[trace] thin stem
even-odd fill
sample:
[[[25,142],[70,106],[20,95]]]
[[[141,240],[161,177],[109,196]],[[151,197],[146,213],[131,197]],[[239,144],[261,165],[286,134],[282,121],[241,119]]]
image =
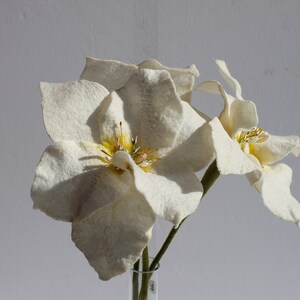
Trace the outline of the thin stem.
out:
[[[218,171],[216,160],[214,160],[210,166],[209,166],[204,175],[202,178],[201,183],[204,189],[202,197],[203,198],[211,187],[213,185],[220,175],[219,170]]]
[[[138,274],[140,261],[139,259],[134,265],[132,273],[132,300],[138,300],[138,295],[139,281],[139,272]],[[136,271],[138,272],[135,272]]]
[[[220,174],[217,167],[216,160],[208,167],[201,181],[203,188],[203,193],[202,198],[203,198],[214,183],[216,181]],[[171,230],[169,234],[164,243],[152,262],[149,269],[151,271],[153,271],[168,248],[177,232],[186,219],[187,217],[186,218],[182,220],[180,224],[176,227],[174,226]]]
[[[144,273],[142,275],[142,282],[140,292],[139,300],[147,300],[148,296],[148,292],[149,276],[149,261],[148,248],[147,246],[144,250],[142,255],[143,267],[142,269]]]
[[[149,259],[148,250],[148,246],[146,246],[146,247],[143,251],[142,257],[143,265],[143,272],[148,272],[149,270]]]
[[[181,221],[177,228],[173,227],[165,241],[161,248],[153,260],[151,264],[149,269],[150,271],[154,271],[160,260],[168,248],[172,241],[175,235],[183,223],[186,218]]]

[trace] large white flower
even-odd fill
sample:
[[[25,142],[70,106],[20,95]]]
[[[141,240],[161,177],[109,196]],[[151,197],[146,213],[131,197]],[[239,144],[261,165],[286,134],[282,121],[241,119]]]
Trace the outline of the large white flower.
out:
[[[291,152],[297,156],[300,154],[299,136],[289,136],[283,137],[270,135],[261,128],[257,127],[258,120],[255,103],[242,99],[242,94],[241,87],[237,80],[232,77],[224,61],[218,60],[216,62],[219,68],[221,74],[235,92],[235,96],[227,94],[222,86],[217,81],[207,81],[197,86],[197,90],[213,93],[221,94],[224,100],[224,108],[219,117],[214,119],[210,122],[212,137],[218,168],[221,174],[247,174],[248,179],[262,196],[265,206],[280,218],[294,222],[300,226],[300,205],[290,192],[290,186],[292,178],[292,170],[286,165],[282,163],[275,164]]]
[[[200,133],[193,133],[197,128],[205,126],[205,121],[180,97],[193,87],[183,88],[183,82],[194,81],[186,70],[176,70],[176,81],[169,71],[162,67],[158,70],[135,67],[131,72],[132,66],[113,61],[103,61],[107,69],[102,70],[105,74],[98,74],[88,59],[88,65],[85,70],[85,79],[90,79],[88,73],[103,79],[102,85],[96,82],[84,80],[74,81],[61,84],[41,83],[42,103],[43,113],[46,130],[54,143],[46,149],[36,170],[36,174],[31,192],[35,207],[56,219],[72,222],[72,239],[98,273],[101,279],[106,280],[128,270],[138,260],[149,241],[156,216],[161,217],[177,225],[197,208],[202,194],[202,187],[194,173],[205,166],[211,158],[212,153],[197,154],[197,148],[202,147]]]

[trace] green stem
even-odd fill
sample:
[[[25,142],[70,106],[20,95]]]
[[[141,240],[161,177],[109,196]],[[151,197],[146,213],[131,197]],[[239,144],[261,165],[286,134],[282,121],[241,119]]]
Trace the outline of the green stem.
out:
[[[216,160],[208,167],[201,181],[203,188],[203,193],[202,198],[203,198],[214,183],[216,181],[220,174],[217,167]],[[177,232],[186,219],[187,217],[186,218],[182,220],[180,224],[176,227],[174,226],[171,230],[169,234],[164,243],[152,262],[149,269],[150,271],[154,271],[160,260],[168,248]]]
[[[143,251],[142,257],[143,267],[143,272],[148,272],[149,270],[149,259],[148,250],[148,246],[146,246],[146,247]]]
[[[143,266],[142,271],[143,269],[142,280],[142,281],[140,293],[139,300],[147,300],[148,296],[148,292],[149,276],[149,262],[148,247],[146,247],[143,252],[142,256]]]
[[[134,265],[132,273],[132,300],[138,300],[138,295],[139,281],[138,283],[139,277],[139,272],[138,274],[140,261],[139,259]]]
[[[214,160],[210,166],[209,166],[204,175],[202,178],[201,183],[204,189],[202,197],[203,198],[211,187],[213,185],[220,175],[219,170],[218,171],[216,160]]]

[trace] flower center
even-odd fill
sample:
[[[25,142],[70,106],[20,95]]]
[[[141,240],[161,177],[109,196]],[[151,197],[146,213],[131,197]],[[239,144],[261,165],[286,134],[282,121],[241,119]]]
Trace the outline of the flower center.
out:
[[[111,165],[111,159],[117,151],[123,151],[128,153],[136,164],[138,166],[146,172],[150,170],[152,165],[156,161],[161,158],[157,155],[157,149],[149,148],[142,148],[138,144],[138,137],[132,138],[127,132],[123,132],[122,121],[119,124],[119,132],[112,137],[103,140],[102,144],[100,144],[101,152],[105,154],[105,157],[102,159],[106,164]]]
[[[268,133],[266,132],[261,128],[260,128],[255,127],[250,130],[246,131],[242,130],[237,133],[235,137],[237,142],[240,144],[248,143],[249,144],[261,143],[265,142],[268,138]]]

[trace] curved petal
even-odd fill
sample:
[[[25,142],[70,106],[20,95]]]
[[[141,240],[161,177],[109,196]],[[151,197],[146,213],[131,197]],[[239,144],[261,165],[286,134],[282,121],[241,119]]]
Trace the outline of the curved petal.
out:
[[[80,250],[84,253],[90,264],[96,270],[101,280],[107,280],[117,275],[119,275],[131,269],[133,265],[140,257],[144,248],[146,247],[151,237],[153,225],[155,221],[155,217],[151,209],[141,194],[132,189],[128,195],[116,202],[107,205],[97,210],[92,214],[86,218],[72,223],[72,239]]]
[[[253,145],[253,150],[250,152],[257,157],[262,164],[271,164],[276,162],[282,159],[286,156],[291,152],[297,155],[296,151],[300,144],[299,136],[283,136],[285,137],[278,136],[268,135],[268,139],[263,143],[257,143]]]
[[[211,129],[210,124],[206,123],[197,128],[188,138],[163,157],[159,162],[165,162],[171,166],[175,164],[178,168],[184,168],[188,166],[195,172],[199,171],[206,167],[212,160],[214,156],[214,150],[211,137]]]
[[[211,122],[209,122],[211,129],[212,140],[217,162],[218,169],[222,175],[231,174],[245,174],[253,171],[260,168],[259,164],[253,161],[252,157],[250,157],[243,152],[237,142],[231,139],[227,133],[224,129],[218,118],[214,118]]]
[[[108,91],[102,86],[97,83],[86,81],[74,81],[61,84],[47,83],[40,83],[42,98],[42,106],[45,125],[48,134],[54,141],[65,140],[70,140],[94,142],[98,142],[99,140],[98,130],[99,126],[97,118],[99,111],[99,106],[103,100],[108,95]]]
[[[172,166],[170,163],[159,162],[152,168],[155,173],[145,172],[136,165],[128,154],[120,151],[116,153],[112,159],[112,163],[117,167],[124,170],[130,170],[133,172],[135,180],[135,185],[138,191],[143,194],[156,215],[170,221],[177,227],[183,219],[190,214],[195,211],[201,199],[203,190],[202,186],[191,167],[187,166],[183,167],[182,166],[178,167],[175,161]]]
[[[175,147],[183,142],[192,135],[195,131],[196,130],[207,122],[206,118],[208,118],[207,116],[199,114],[192,106],[185,102],[182,102],[183,116],[183,120],[182,125],[179,131],[174,144],[173,147]]]
[[[223,124],[223,119],[230,118],[232,123],[231,130],[230,134],[234,134],[238,129],[250,129],[256,126],[258,122],[258,118],[255,104],[252,101],[244,100],[242,96],[242,92],[241,87],[239,83],[236,79],[232,77],[227,67],[226,63],[222,60],[217,60],[215,61],[219,68],[219,71],[222,76],[227,82],[231,87],[235,93],[235,97],[232,97],[231,105],[228,105],[228,109],[227,116],[223,116],[227,113],[225,111],[220,114],[220,119]],[[220,93],[224,96],[227,93]]]
[[[264,166],[263,170],[262,175],[258,181],[253,185],[261,195],[263,199],[264,205],[274,214],[278,217],[285,220],[294,222],[300,227],[300,204],[291,194],[290,190],[290,186],[292,178],[292,170],[287,165],[283,164],[278,164],[274,166]]]
[[[97,82],[106,87],[111,92],[123,87],[131,76],[139,69],[165,70],[169,72],[174,83],[178,93],[183,100],[189,102],[191,101],[191,94],[194,83],[194,78],[199,76],[199,72],[194,64],[185,68],[169,68],[161,64],[157,61],[153,59],[147,60],[138,65],[128,64],[113,60],[103,60],[90,57],[86,57],[86,64],[80,78],[91,81]]]
[[[86,57],[86,65],[82,73],[80,78],[83,79],[95,82],[97,82],[102,85],[110,92],[114,91],[124,86],[128,80],[138,69],[136,65],[121,63],[123,62],[112,60],[106,60],[98,59],[90,57]]]
[[[126,120],[124,112],[126,108],[123,106],[125,105],[123,101],[119,96],[117,92],[113,92],[104,100],[103,107],[103,112],[105,108],[105,113],[98,115],[99,127],[99,134],[101,141],[108,139],[112,137],[117,136],[116,135],[120,129],[120,122],[122,122],[123,131],[130,135],[131,135],[131,131],[130,126]],[[130,119],[127,121],[131,121]]]
[[[138,137],[141,144],[145,148],[149,147],[157,149],[168,147],[173,145],[180,129],[182,125],[184,113],[181,100],[177,94],[173,83],[168,72],[163,70],[153,70],[146,69],[137,71],[122,89],[118,90],[118,94],[123,102],[124,115],[125,121],[130,125],[130,129],[133,135]],[[107,114],[112,113],[108,109]]]
[[[290,151],[297,157],[300,155],[300,145],[297,146]]]
[[[219,71],[222,76],[230,86],[233,90],[235,93],[235,97],[238,99],[243,100],[242,96],[242,92],[241,87],[239,83],[236,79],[232,77],[227,67],[226,63],[222,60],[220,60],[216,59],[215,61],[219,68]]]
[[[224,90],[220,83],[216,81],[212,80],[208,80],[201,83],[196,86],[195,89],[199,91],[214,94],[222,94],[222,93]],[[226,102],[223,104],[226,105]]]
[[[83,217],[89,214],[96,209],[109,203],[117,200],[122,197],[127,193],[132,181],[130,173],[126,172],[121,173],[114,170],[103,165],[100,158],[102,154],[97,144],[78,142],[64,141],[58,142],[48,147],[44,153],[37,168],[35,178],[31,190],[31,196],[34,202],[34,207],[38,208],[53,218],[66,221],[71,221],[77,218]]]
[[[180,95],[181,99],[190,103],[191,99],[192,90],[194,85],[194,79],[199,76],[199,72],[194,64],[190,66],[185,68],[170,68],[165,66],[161,64],[157,61],[152,59],[142,62],[137,66],[141,69],[166,70],[170,73],[171,77],[174,82],[177,92]]]
[[[224,103],[224,107],[222,111],[219,116],[219,120],[220,120],[224,128],[231,137],[233,133],[233,125],[232,114],[230,113],[230,109],[231,105],[234,100],[232,96],[227,94],[222,86],[219,82],[210,80],[199,84],[196,88],[199,91],[214,94],[219,94],[222,96]]]
[[[256,108],[255,104],[251,101],[250,101],[235,99],[232,103],[230,107],[230,117],[232,121],[232,126],[231,130],[232,134],[234,134],[240,129],[250,129],[257,126],[258,122],[258,117]],[[222,115],[221,113],[220,117],[221,123],[222,121]]]
[[[252,101],[244,100],[237,98],[237,99],[226,93],[224,89],[219,82],[215,81],[205,81],[197,86],[196,89],[200,91],[205,92],[216,94],[220,94],[224,101],[224,110],[220,113],[219,118],[223,126],[229,135],[232,136],[240,129],[250,129],[257,126],[258,120],[257,112],[255,104]]]
[[[162,161],[153,168],[156,174],[148,173],[150,174],[141,173],[141,170],[137,170],[140,174],[136,183],[137,186],[146,197],[150,205],[158,216],[171,222],[177,227],[181,222],[185,218],[191,214],[197,209],[203,194],[203,188],[193,169],[189,166],[183,166],[179,168],[174,162],[173,165],[167,164]],[[150,183],[154,184],[158,190],[150,188]],[[160,195],[160,202],[157,201],[157,195]]]

